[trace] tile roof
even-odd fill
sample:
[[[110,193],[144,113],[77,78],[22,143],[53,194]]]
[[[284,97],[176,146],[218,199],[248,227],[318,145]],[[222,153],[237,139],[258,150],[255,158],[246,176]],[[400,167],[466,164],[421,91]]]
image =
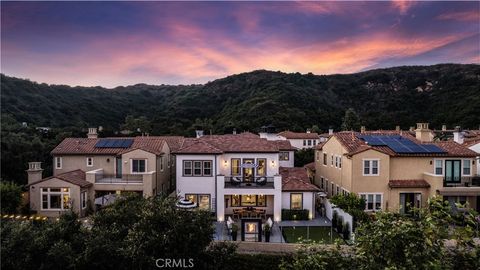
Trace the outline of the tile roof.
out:
[[[275,141],[269,141],[258,136],[252,133],[248,133],[219,135],[208,135],[197,138],[185,138],[180,148],[173,153],[180,154],[207,154],[236,153],[253,153],[278,152],[279,148]]]
[[[60,174],[55,176],[51,176],[29,184],[26,186],[29,186],[53,179],[59,179],[70,183],[78,186],[83,187],[82,188],[91,186],[93,184],[85,180],[85,172],[81,170],[73,170],[75,171],[71,171]]]
[[[279,150],[288,150],[292,151],[297,150],[297,148],[291,145],[290,141],[286,140],[275,140],[277,141],[272,141],[278,146]]]
[[[290,168],[284,167],[279,168],[282,178],[282,191],[310,191],[315,192],[321,190],[313,184],[311,184],[305,168],[301,167],[296,167]]]
[[[278,135],[284,137],[288,139],[319,139],[319,137],[318,133],[314,133],[298,132],[287,131],[283,131],[283,132],[278,133]]]
[[[430,184],[426,181],[422,179],[409,179],[407,180],[389,180],[389,187],[394,188],[429,188],[430,186]]]
[[[397,153],[388,147],[386,146],[373,146],[369,145],[357,136],[364,135],[399,135],[418,144],[423,144],[408,132],[402,131],[390,131],[380,130],[378,131],[366,131],[362,133],[349,131],[345,132],[339,132],[334,134],[334,137],[338,139],[340,143],[344,146],[347,151],[347,155],[350,156],[372,149],[391,156],[441,156],[464,157],[474,157],[478,154],[468,148],[451,141],[444,141],[428,143],[422,143],[425,144],[433,144],[445,150],[448,153]],[[317,149],[322,149],[324,144],[317,146]]]
[[[303,167],[307,168],[313,171],[314,169],[315,171],[315,162],[310,162],[312,163],[305,164]]]
[[[136,137],[122,137],[104,138],[107,139],[133,139],[133,144],[128,148],[96,148],[95,146],[98,141],[103,138],[92,139],[86,138],[66,138],[50,152],[52,155],[65,154],[70,155],[81,154],[104,155],[117,155],[137,149],[139,149],[159,155],[163,153],[162,150],[165,143],[177,150],[183,139],[183,137],[177,136],[140,136]]]

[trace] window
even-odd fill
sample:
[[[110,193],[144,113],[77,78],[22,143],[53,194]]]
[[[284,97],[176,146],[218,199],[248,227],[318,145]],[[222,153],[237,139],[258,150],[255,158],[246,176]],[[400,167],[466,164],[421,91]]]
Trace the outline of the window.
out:
[[[360,194],[360,197],[365,200],[366,204],[365,210],[370,211],[378,211],[382,209],[382,194],[378,194],[374,193],[372,194]]]
[[[62,210],[69,209],[71,201],[70,200],[70,188],[41,188],[41,196],[42,200],[41,207],[42,210]]]
[[[335,192],[334,194],[335,190],[334,187],[334,183],[331,183],[331,191],[332,195],[335,195]]]
[[[234,176],[239,175],[241,174],[241,170],[240,159],[231,159],[231,175]]]
[[[319,161],[320,153],[319,151],[316,151],[316,161]]]
[[[471,173],[471,161],[467,159],[465,160],[463,160],[463,171],[462,169],[463,175],[470,175]]]
[[[375,176],[379,175],[379,160],[363,160],[363,175],[366,176]]]
[[[324,179],[325,178],[321,177],[321,188],[324,189]]]
[[[288,161],[289,159],[289,152],[280,152],[279,155],[279,160],[282,161]]]
[[[310,140],[308,140],[308,146],[311,146],[312,145],[312,141]]]
[[[435,160],[435,174],[438,175],[443,175],[443,160]]]
[[[144,159],[132,159],[131,162],[131,172],[134,173],[145,173],[146,171],[146,160]]]
[[[202,174],[202,162],[200,161],[193,161],[193,167],[194,167],[193,171],[193,175],[196,176],[201,176]]]
[[[325,190],[328,195],[328,191],[329,181],[328,180],[325,180]]]
[[[162,155],[159,160],[160,164],[160,171],[162,171],[163,173],[164,167],[164,158]]]
[[[183,172],[184,176],[192,176],[192,161],[183,161]]]
[[[231,195],[231,206],[234,207],[239,207],[240,205],[240,195]]]
[[[256,206],[257,202],[257,198],[256,195],[242,195],[241,198],[241,205],[244,206]]]
[[[340,193],[340,189],[338,185],[336,187],[336,194],[339,194]]]
[[[266,159],[262,158],[261,159],[257,159],[257,166],[258,164],[257,171],[257,176],[265,176],[266,174]]]
[[[333,168],[334,164],[334,156],[335,155],[331,154],[331,165]]]
[[[93,158],[91,157],[87,157],[86,160],[86,166],[89,167],[93,167]]]
[[[306,146],[307,145],[306,140],[303,140],[303,146]]]
[[[84,209],[87,207],[87,192],[85,191],[84,190],[81,194],[81,208]]]
[[[55,157],[55,168],[58,169],[62,169],[62,157]]]
[[[170,168],[171,162],[171,155],[169,155],[171,154],[167,155],[167,164],[168,168]]]
[[[342,167],[342,158],[340,155],[339,160],[339,167],[337,167],[341,169]]]
[[[206,176],[211,176],[212,174],[212,165],[211,161],[203,161],[203,175]]]
[[[313,145],[315,146],[317,144],[317,140],[313,140]]]
[[[338,168],[339,166],[339,157],[337,156],[335,156],[335,168]]]
[[[327,163],[327,153],[323,153],[323,165],[325,165],[326,167]]]
[[[210,210],[210,195],[208,194],[202,194],[198,195],[198,203],[199,209],[206,210]]]
[[[303,209],[303,194],[301,193],[291,193],[290,198],[290,209],[299,210]]]
[[[257,198],[257,206],[261,207],[265,207],[267,206],[266,195],[258,195]]]

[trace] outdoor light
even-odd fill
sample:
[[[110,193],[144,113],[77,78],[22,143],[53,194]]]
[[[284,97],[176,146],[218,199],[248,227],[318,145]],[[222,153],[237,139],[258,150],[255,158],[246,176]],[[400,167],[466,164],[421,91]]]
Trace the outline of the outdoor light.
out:
[[[227,166],[228,161],[226,160],[224,160],[224,166]]]

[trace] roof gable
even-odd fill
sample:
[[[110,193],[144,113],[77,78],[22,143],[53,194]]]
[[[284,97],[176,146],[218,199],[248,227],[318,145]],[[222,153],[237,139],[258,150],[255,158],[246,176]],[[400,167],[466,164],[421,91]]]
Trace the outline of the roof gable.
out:
[[[94,185],[86,180],[85,172],[81,170],[73,170],[75,171],[71,171],[60,174],[55,176],[51,176],[29,184],[27,186],[35,185],[36,184],[50,180],[54,179],[58,179],[78,186],[83,187],[81,188],[92,186],[90,185]]]

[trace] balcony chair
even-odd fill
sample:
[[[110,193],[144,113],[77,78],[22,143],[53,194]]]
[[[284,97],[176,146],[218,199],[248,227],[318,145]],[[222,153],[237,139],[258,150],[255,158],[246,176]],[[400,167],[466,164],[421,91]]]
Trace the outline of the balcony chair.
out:
[[[257,185],[264,186],[267,182],[267,178],[265,177],[259,177],[261,178],[257,179],[257,182],[256,180]]]
[[[234,209],[233,212],[233,218],[236,219],[234,218],[239,219],[240,219],[240,213],[238,209]]]
[[[231,181],[234,186],[236,186],[240,185],[242,181],[241,178],[237,177],[233,177],[232,176]]]

